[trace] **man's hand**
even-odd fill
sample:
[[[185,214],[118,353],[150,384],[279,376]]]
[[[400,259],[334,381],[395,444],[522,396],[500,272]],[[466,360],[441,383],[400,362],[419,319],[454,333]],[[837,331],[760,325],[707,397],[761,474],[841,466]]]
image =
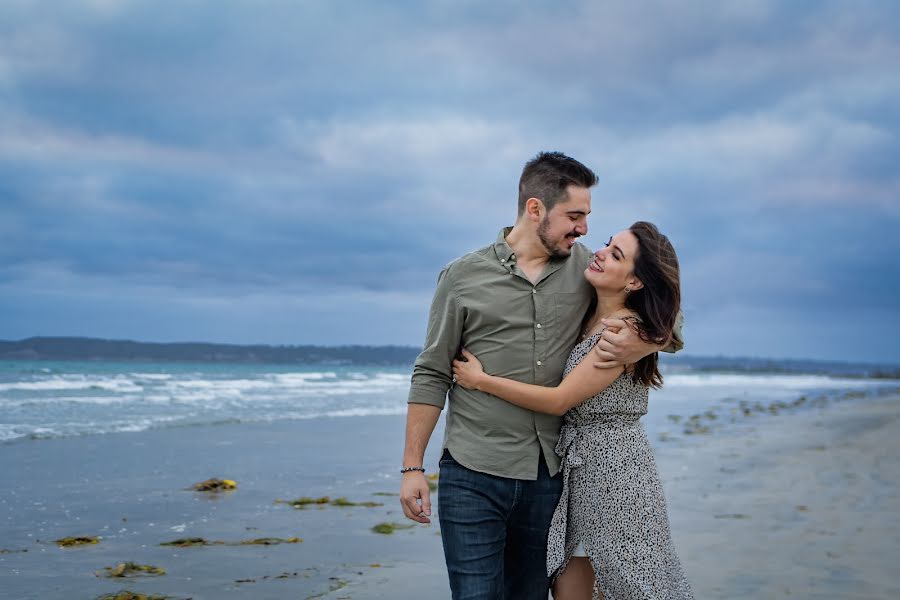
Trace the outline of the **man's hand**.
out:
[[[400,492],[401,506],[406,517],[420,523],[430,523],[431,509],[430,490],[424,473],[417,471],[412,471],[403,474]]]
[[[594,368],[610,368],[618,366],[626,366],[634,363],[660,349],[660,345],[650,344],[643,341],[637,333],[622,319],[603,319],[602,323],[607,327],[598,343],[594,347],[592,352],[595,359]]]

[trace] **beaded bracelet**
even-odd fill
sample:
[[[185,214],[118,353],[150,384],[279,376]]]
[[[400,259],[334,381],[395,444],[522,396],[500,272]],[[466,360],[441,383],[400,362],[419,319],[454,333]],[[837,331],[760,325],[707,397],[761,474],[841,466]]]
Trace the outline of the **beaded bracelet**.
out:
[[[402,473],[417,471],[424,473],[425,473],[425,468],[423,467],[405,467],[400,470],[401,474]]]

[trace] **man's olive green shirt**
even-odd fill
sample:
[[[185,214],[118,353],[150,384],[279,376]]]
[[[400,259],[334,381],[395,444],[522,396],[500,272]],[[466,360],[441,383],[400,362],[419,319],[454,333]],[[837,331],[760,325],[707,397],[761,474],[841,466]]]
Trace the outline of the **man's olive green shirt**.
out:
[[[424,349],[415,362],[408,402],[430,404],[443,408],[449,395],[444,444],[457,462],[473,470],[503,477],[528,480],[536,479],[542,452],[552,475],[558,471],[559,460],[555,453],[561,422],[559,417],[538,413],[519,407],[486,393],[452,384],[452,361],[463,346],[479,358],[487,373],[541,386],[557,386],[561,380],[566,360],[579,335],[582,321],[595,292],[582,275],[591,258],[591,251],[576,243],[569,258],[552,258],[534,284],[517,266],[515,254],[505,240],[508,228],[499,233],[496,243],[459,258],[446,267],[440,274],[430,313]]]
[[[565,363],[580,334],[583,319],[596,293],[582,274],[592,259],[591,250],[576,242],[568,258],[552,258],[533,284],[517,266],[515,254],[505,239],[511,228],[502,229],[495,243],[455,260],[441,272],[432,303],[424,349],[415,362],[408,403],[430,404],[442,408],[450,396],[443,445],[461,465],[482,473],[524,480],[536,480],[541,453],[552,476],[559,471],[559,458],[555,452],[562,418],[521,408],[492,395],[452,384],[452,361],[464,347],[478,357],[487,373],[541,386],[557,386],[561,381]]]

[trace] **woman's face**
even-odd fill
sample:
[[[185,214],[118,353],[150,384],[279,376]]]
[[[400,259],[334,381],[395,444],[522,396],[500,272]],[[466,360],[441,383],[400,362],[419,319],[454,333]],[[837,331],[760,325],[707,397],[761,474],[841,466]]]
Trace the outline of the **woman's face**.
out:
[[[635,258],[639,248],[637,238],[630,230],[624,230],[613,236],[604,248],[599,249],[594,253],[593,258],[585,272],[585,277],[594,288],[612,292],[622,292],[627,285],[633,289],[637,284],[633,275]]]

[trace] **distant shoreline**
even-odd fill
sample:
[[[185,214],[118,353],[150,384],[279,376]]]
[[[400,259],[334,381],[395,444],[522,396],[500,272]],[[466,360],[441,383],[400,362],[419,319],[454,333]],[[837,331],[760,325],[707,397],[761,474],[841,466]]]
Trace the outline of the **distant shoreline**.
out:
[[[347,345],[331,346],[311,345],[222,344],[203,342],[145,342],[82,337],[32,337],[16,341],[0,340],[0,361],[38,361],[204,363],[352,366],[412,366],[422,348],[413,346],[391,345]],[[876,379],[900,379],[900,365],[888,363],[879,364],[807,359],[791,359],[713,356],[697,356],[681,353],[674,355],[660,353],[664,370],[677,371],[755,374],[804,374]]]
[[[18,341],[0,341],[0,360],[35,361],[51,361],[56,360],[92,362],[108,360],[126,362],[186,362],[272,364],[323,364],[339,366],[344,365],[412,365],[421,348],[391,345],[383,346],[349,345],[343,346],[291,345],[278,346],[266,345],[240,345],[193,342],[160,343],[76,337],[34,337]]]

